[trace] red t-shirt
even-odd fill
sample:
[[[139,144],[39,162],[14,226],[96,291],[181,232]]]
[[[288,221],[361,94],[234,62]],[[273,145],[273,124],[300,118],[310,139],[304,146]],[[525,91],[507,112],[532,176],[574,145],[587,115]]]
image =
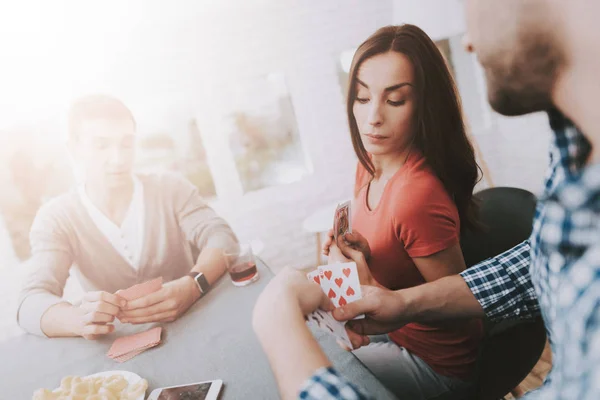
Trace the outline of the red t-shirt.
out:
[[[371,177],[361,164],[358,165],[355,184],[357,194],[354,200],[352,226],[368,240],[371,248],[369,267],[374,278],[382,285],[393,290],[421,285],[425,280],[411,258],[429,256],[459,243],[460,233],[460,224],[458,212],[454,203],[437,177],[427,164],[425,159],[420,153],[413,151],[403,166],[387,183],[379,203],[371,211],[367,205],[368,184]],[[474,369],[483,332],[481,320],[470,320],[447,324],[443,328],[413,323],[389,334],[391,340],[422,359],[437,373],[465,380],[471,378]]]

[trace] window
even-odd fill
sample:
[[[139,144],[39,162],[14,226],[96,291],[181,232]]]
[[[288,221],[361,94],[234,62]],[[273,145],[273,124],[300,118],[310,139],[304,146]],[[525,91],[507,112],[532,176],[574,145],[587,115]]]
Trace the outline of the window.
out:
[[[191,115],[187,118],[183,117],[179,120],[171,120],[170,128],[141,134],[138,143],[138,150],[136,166],[136,170],[140,172],[149,172],[167,170],[181,173],[197,187],[201,195],[207,199],[214,198],[216,194],[215,184],[207,161],[206,150],[195,118]]]
[[[231,85],[231,90],[228,94],[228,101],[217,130],[212,134],[225,135],[230,156],[235,166],[237,177],[229,177],[239,181],[242,193],[258,190],[268,187],[288,184],[298,181],[309,172],[309,165],[300,137],[292,103],[283,73],[275,73],[249,80],[239,85]]]

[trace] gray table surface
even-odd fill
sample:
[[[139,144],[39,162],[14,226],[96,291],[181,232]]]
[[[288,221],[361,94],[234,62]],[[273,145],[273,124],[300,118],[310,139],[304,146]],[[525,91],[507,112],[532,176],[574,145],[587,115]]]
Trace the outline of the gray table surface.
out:
[[[97,341],[88,341],[81,338],[65,338],[47,339],[25,334],[0,343],[0,400],[29,400],[37,388],[55,388],[59,386],[61,378],[68,375],[82,376],[108,370],[125,370],[133,372],[148,380],[149,384],[148,394],[155,388],[216,379],[222,379],[224,383],[221,399],[279,399],[276,383],[265,356],[252,330],[251,321],[252,310],[257,297],[273,275],[264,264],[259,263],[260,280],[246,287],[234,287],[226,275],[207,296],[196,303],[185,315],[175,322],[163,325],[162,343],[127,362],[120,364],[107,357],[106,353],[116,337],[147,329],[153,325],[119,325],[113,334]],[[352,354],[344,351],[336,344],[334,339],[323,332],[316,332],[316,337],[336,368],[359,387],[377,399],[395,399]]]

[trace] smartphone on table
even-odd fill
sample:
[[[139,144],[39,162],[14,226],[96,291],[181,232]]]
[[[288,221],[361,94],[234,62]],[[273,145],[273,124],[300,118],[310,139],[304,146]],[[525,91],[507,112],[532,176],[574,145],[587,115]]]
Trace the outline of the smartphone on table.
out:
[[[160,388],[153,390],[147,400],[217,400],[223,384],[223,380],[212,380],[203,382]]]

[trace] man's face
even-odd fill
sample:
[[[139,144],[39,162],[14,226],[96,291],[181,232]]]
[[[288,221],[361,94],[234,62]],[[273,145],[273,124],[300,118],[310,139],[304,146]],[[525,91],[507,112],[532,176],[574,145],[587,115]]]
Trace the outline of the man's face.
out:
[[[562,62],[561,53],[556,39],[558,26],[550,18],[550,8],[546,0],[465,0],[466,8],[467,33],[464,42],[466,50],[475,52],[485,71],[489,102],[497,112],[507,115],[519,115],[549,109],[552,105],[551,94],[558,70]]]
[[[86,183],[108,189],[119,187],[130,182],[134,160],[135,138],[135,127],[133,121],[125,119],[121,120],[94,119],[81,122],[79,129],[77,142],[74,147],[75,157],[85,173]]]

